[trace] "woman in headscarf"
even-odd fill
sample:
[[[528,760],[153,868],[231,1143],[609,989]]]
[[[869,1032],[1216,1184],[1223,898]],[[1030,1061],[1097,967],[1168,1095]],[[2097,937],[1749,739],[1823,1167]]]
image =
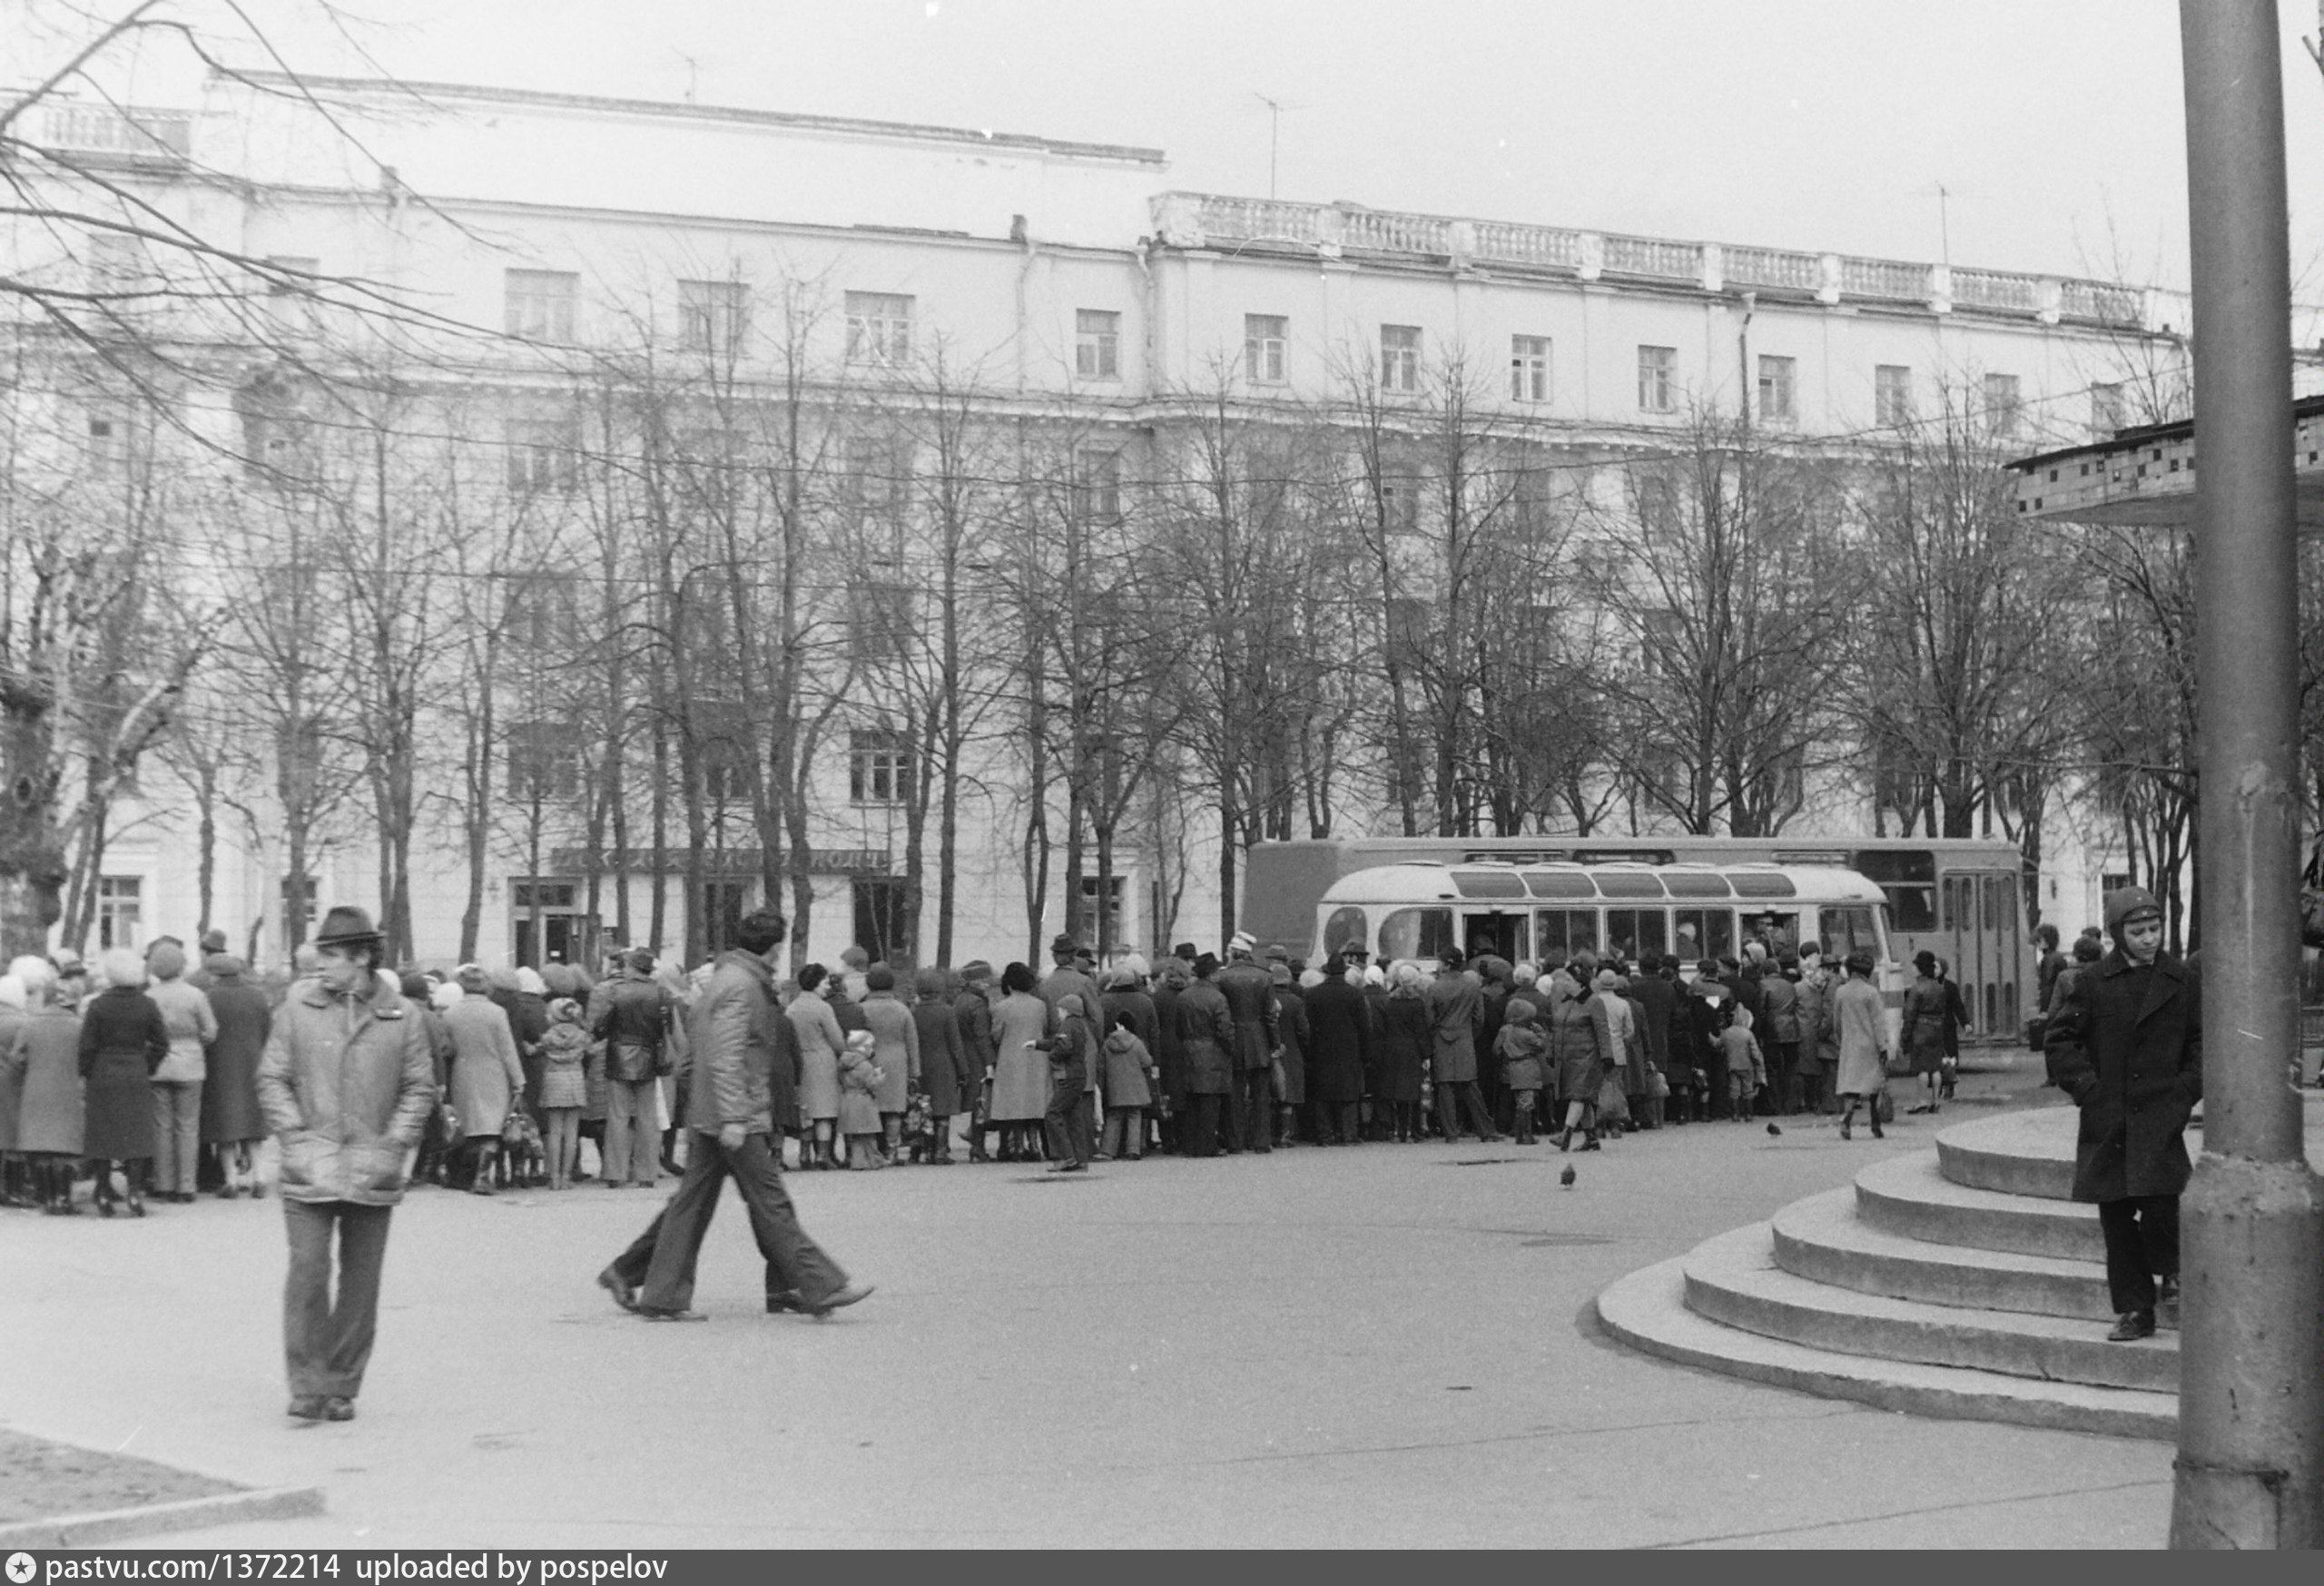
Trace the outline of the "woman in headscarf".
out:
[[[1037,993],[1038,983],[1029,965],[1013,961],[1002,971],[1002,997],[993,1010],[994,1073],[991,1120],[1000,1128],[1000,1161],[1039,1161],[1043,1122],[1049,1102],[1049,1063],[1038,1047],[1049,1034],[1049,1006]]]
[[[491,1195],[502,1132],[511,1108],[520,1103],[525,1079],[508,1015],[489,993],[493,983],[486,970],[471,963],[458,971],[463,996],[443,1012],[444,1023],[456,1049],[451,1078],[452,1106],[467,1144],[466,1187],[477,1195]]]
[[[1569,1149],[1577,1129],[1584,1134],[1584,1151],[1600,1148],[1596,1106],[1612,1044],[1605,1000],[1598,995],[1592,982],[1578,980],[1571,968],[1551,975],[1551,991],[1545,1020],[1549,1060],[1566,1117],[1558,1140],[1561,1151]]]
[[[841,1167],[835,1141],[842,1102],[841,1061],[847,1039],[832,1005],[825,1000],[829,973],[821,962],[803,965],[797,976],[799,991],[784,1010],[796,1033],[801,1053],[798,1104],[802,1119],[801,1166],[823,1171]]]
[[[144,993],[145,966],[136,951],[115,947],[102,953],[99,966],[106,989],[89,1000],[82,1014],[78,1057],[86,1105],[84,1151],[97,1166],[97,1206],[102,1216],[113,1216],[115,1204],[112,1170],[117,1163],[123,1169],[123,1191],[131,1215],[143,1217],[146,1178],[154,1152],[154,1095],[150,1079],[170,1054],[170,1036],[159,1007]]]

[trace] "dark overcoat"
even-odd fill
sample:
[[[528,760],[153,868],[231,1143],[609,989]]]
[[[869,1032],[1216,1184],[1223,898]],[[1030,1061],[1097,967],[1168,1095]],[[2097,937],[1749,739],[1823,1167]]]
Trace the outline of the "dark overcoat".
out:
[[[2071,980],[2047,1022],[2044,1039],[2048,1076],[2081,1109],[2073,1197],[2090,1202],[2180,1194],[2191,1172],[2181,1132],[2201,1093],[2200,991],[2197,975],[2181,960],[2166,953],[2142,971],[2116,949]]]
[[[932,1116],[946,1117],[970,1110],[981,1085],[981,1057],[972,1064],[951,1000],[939,995],[918,1000],[911,1005],[911,1017],[917,1031],[922,1088],[926,1091],[928,1110]]]
[[[1185,1092],[1190,1095],[1228,1095],[1231,1090],[1236,1022],[1218,988],[1209,980],[1197,980],[1179,991],[1174,1004],[1185,1078]]]
[[[85,1099],[84,1154],[100,1160],[150,1159],[155,1153],[151,1076],[170,1052],[169,1034],[159,1007],[140,988],[113,986],[87,1001],[84,1008],[78,1057]]]
[[[1474,1081],[1478,1076],[1476,1039],[1483,1010],[1481,980],[1473,972],[1447,970],[1435,978],[1428,990],[1428,1004],[1433,1023],[1432,1082],[1438,1084]]]
[[[262,1139],[269,1132],[257,1097],[257,1071],[271,1029],[271,1014],[262,993],[244,980],[239,970],[213,971],[207,994],[218,1025],[217,1038],[209,1052],[206,1079],[201,1099],[202,1139],[207,1145]]]
[[[1281,1041],[1276,1024],[1275,989],[1268,974],[1247,961],[1237,961],[1217,970],[1212,982],[1224,998],[1234,1019],[1236,1033],[1233,1051],[1236,1068],[1245,1071],[1267,1069]]]
[[[1159,1072],[1157,1099],[1172,1113],[1182,1110],[1187,1089],[1177,1003],[1182,986],[1166,974],[1157,983],[1150,996],[1155,1012],[1156,1039],[1148,1043]]]
[[[1371,1010],[1363,993],[1341,977],[1329,977],[1305,994],[1307,1096],[1313,1102],[1343,1105],[1362,1099],[1371,1053]],[[1413,1052],[1410,1087],[1414,1099],[1418,1093],[1417,1051]]]
[[[1298,1106],[1309,1099],[1305,1047],[1310,1038],[1310,1025],[1303,994],[1288,987],[1276,987],[1275,993],[1280,1055],[1276,1099],[1288,1105]]]
[[[1379,1056],[1375,1067],[1374,1095],[1378,1099],[1393,1103],[1415,1103],[1421,1099],[1424,1060],[1429,1055],[1433,1042],[1434,1020],[1423,994],[1390,994],[1375,1007],[1380,1027],[1377,1038]]]

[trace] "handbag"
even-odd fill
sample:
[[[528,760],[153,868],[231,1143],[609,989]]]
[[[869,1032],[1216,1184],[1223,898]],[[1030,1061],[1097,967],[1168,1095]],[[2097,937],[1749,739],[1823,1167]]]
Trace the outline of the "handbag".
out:
[[[1886,1055],[1886,1072],[1889,1077],[1905,1077],[1913,1074],[1913,1066],[1911,1057],[1899,1046],[1889,1050]]]
[[[1648,1096],[1654,1099],[1667,1099],[1670,1094],[1670,1088],[1668,1077],[1659,1069],[1649,1069],[1648,1077]]]

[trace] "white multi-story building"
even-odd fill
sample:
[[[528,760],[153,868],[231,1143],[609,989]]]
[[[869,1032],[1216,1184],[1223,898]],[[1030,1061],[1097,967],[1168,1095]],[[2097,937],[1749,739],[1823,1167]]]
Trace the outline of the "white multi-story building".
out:
[[[1685,447],[1706,411],[1738,416],[1778,447],[1861,459],[1931,411],[1965,409],[2029,452],[2112,430],[2143,382],[2177,377],[2187,308],[2174,294],[2077,279],[1174,191],[1160,151],[963,130],[448,85],[310,81],[340,121],[224,83],[190,112],[51,103],[36,136],[108,169],[189,229],[276,271],[251,291],[271,337],[211,336],[193,354],[229,395],[188,396],[182,419],[263,468],[300,417],[295,348],[345,368],[344,312],[282,289],[311,274],[336,305],[369,293],[394,310],[366,332],[374,389],[391,382],[443,444],[473,443],[499,461],[464,487],[521,498],[472,520],[551,535],[591,514],[589,401],[679,369],[691,424],[730,398],[760,422],[804,404],[832,424],[822,471],[850,492],[891,489],[898,547],[924,537],[925,493],[905,484],[942,468],[926,428],[851,429],[849,415],[930,411],[931,371],[1021,478],[1029,446],[1062,452],[1078,512],[1110,521],[1210,414],[1254,426],[1340,423],[1358,405],[1424,429],[1427,389],[1460,382],[1502,444],[1571,472]],[[642,751],[626,774],[625,842],[568,796],[595,777],[561,761],[556,714],[501,673],[499,707],[534,736],[484,781],[556,793],[559,813],[527,823],[502,808],[474,857],[442,787],[418,789],[409,860],[411,951],[424,961],[454,958],[471,907],[479,957],[576,954],[625,921],[628,940],[701,946],[760,894],[761,849],[731,763],[702,771],[713,811],[697,861],[672,809],[652,804]],[[115,805],[86,909],[92,943],[192,933],[205,857],[214,869],[211,919],[271,962],[285,943],[286,857],[274,827],[281,767],[260,767],[249,813],[197,842],[194,795],[178,773],[150,755]],[[914,757],[870,715],[850,673],[808,781],[809,956],[899,940]],[[1027,767],[998,717],[965,749],[950,957],[1019,958],[1063,922],[1065,789],[1045,786],[1057,855],[1029,882]],[[1140,945],[1216,935],[1219,832],[1196,799],[1188,829],[1165,844],[1125,824],[1115,858],[1113,940]],[[379,845],[354,795],[303,844],[312,896],[382,906]],[[939,616],[923,554],[901,548],[884,572],[844,566],[798,586],[863,652],[862,580],[898,588],[907,626]],[[937,942],[933,837],[924,840],[921,956]],[[1333,794],[1344,830],[1380,818],[1358,783]],[[415,719],[439,734],[478,702],[428,698]],[[541,570],[599,589],[571,540]],[[456,780],[464,754],[448,738],[422,758],[423,774]],[[2070,921],[2081,849],[2069,841],[2054,895]],[[196,547],[183,569],[188,602],[217,597]],[[1860,810],[1826,803],[1826,823],[1864,823]],[[1582,487],[1619,512],[1618,479]],[[265,489],[222,468],[219,489]],[[108,420],[85,405],[90,447]],[[17,257],[47,244],[17,228]]]

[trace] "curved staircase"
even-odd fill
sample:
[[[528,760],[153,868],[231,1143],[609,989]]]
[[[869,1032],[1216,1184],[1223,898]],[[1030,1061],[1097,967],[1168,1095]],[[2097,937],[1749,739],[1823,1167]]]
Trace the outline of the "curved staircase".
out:
[[[2176,1432],[2179,1336],[2171,1331],[2132,1345],[2104,1342],[2112,1320],[2096,1207],[2070,1200],[2076,1110],[2060,1105],[1956,1125],[1938,1134],[1935,1151],[1883,1158],[1863,1168],[1850,1186],[1799,1200],[1764,1222],[1711,1238],[1686,1255],[1621,1278],[1599,1297],[1599,1317],[1613,1336],[1644,1352],[1731,1375],[1917,1414],[2168,1439]],[[2309,1158],[2324,1157],[2324,1108],[2309,1107]]]

